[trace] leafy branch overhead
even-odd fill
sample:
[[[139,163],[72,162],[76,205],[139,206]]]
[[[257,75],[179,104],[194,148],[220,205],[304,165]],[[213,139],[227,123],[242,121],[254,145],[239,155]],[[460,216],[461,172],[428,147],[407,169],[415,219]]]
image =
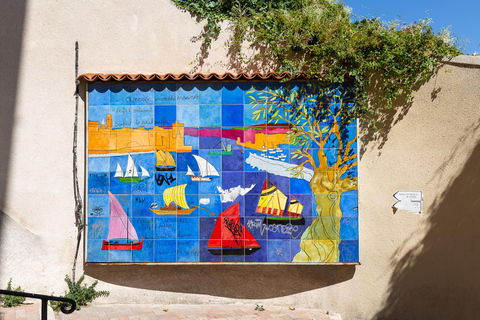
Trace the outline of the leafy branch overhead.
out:
[[[371,19],[355,17],[343,3],[332,0],[172,0],[180,7],[197,14],[207,21],[204,37],[206,51],[210,48],[211,42],[221,31],[220,22],[226,20],[233,21],[233,44],[238,48],[239,58],[243,59],[242,43],[248,43],[265,48],[264,53],[260,54],[276,61],[280,67],[277,72],[287,71],[293,76],[303,72],[312,77],[317,77],[328,82],[343,82],[346,74],[355,77],[356,110],[354,116],[363,118],[368,121],[375,113],[375,106],[383,102],[389,109],[400,95],[405,95],[411,99],[414,86],[429,78],[444,58],[448,58],[461,54],[457,40],[451,37],[448,29],[438,33],[434,32],[428,19],[415,22],[409,25],[402,24],[398,21],[383,22],[378,18]],[[373,104],[368,104],[369,97],[366,91],[372,72],[380,72],[383,76],[380,82],[382,94]]]

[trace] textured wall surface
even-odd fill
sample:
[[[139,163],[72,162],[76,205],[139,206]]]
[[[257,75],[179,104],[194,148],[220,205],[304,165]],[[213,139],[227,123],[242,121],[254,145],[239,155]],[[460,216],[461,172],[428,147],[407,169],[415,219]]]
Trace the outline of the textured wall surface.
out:
[[[319,308],[339,312],[345,319],[444,318],[474,318],[480,280],[476,272],[479,261],[479,211],[478,188],[480,177],[480,70],[477,57],[469,57],[456,63],[443,66],[435,76],[417,90],[413,103],[395,111],[381,113],[386,125],[381,133],[372,134],[365,127],[360,134],[359,194],[361,266],[98,266],[84,267],[79,263],[77,273],[86,272],[89,281],[100,280],[98,288],[112,291],[110,297],[100,299],[99,303],[131,302],[194,303],[232,303],[248,301],[257,303]],[[191,41],[202,32],[202,27],[190,14],[179,10],[169,0],[141,1],[22,1],[4,0],[0,14],[1,65],[0,104],[0,286],[4,288],[10,277],[27,291],[43,293],[64,292],[64,274],[71,274],[76,240],[72,169],[72,146],[75,98],[74,43],[78,39],[80,46],[80,72],[129,73],[153,73],[271,71],[269,64],[242,66],[224,45],[229,38],[224,33],[213,45],[213,51],[200,63],[191,64],[199,51],[200,43]],[[393,193],[398,190],[422,190],[425,198],[422,216],[403,211],[392,212]],[[80,128],[84,127],[84,105],[82,99]],[[81,129],[79,151],[84,152],[83,133]],[[83,169],[84,159],[81,155],[79,163]]]

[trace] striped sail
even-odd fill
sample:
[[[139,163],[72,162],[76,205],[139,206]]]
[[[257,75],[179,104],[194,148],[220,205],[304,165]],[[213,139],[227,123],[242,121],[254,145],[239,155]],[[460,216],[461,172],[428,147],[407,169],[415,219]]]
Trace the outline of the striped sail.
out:
[[[284,212],[287,200],[287,196],[286,196],[274,185],[267,179],[266,179],[257,207],[256,212],[261,213],[279,216],[283,216],[283,212]]]
[[[171,204],[172,202],[181,207],[184,209],[190,209],[186,201],[185,194],[185,189],[187,185],[183,183],[183,185],[176,186],[174,187],[168,188],[164,191],[163,196],[164,201],[167,206]]]
[[[287,211],[286,216],[293,217],[300,217],[303,209],[303,205],[296,199],[292,196],[290,202],[289,207]]]

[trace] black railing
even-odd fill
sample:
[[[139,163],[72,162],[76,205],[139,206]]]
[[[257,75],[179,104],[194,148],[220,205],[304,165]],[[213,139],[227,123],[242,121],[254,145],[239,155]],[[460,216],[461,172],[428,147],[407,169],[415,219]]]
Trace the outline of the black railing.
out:
[[[4,290],[0,290],[0,294],[18,296],[30,298],[41,299],[42,301],[41,320],[47,320],[47,315],[48,301],[51,300],[69,303],[71,305],[68,309],[67,306],[61,306],[61,311],[66,314],[73,313],[76,309],[76,303],[74,300],[66,298],[36,294],[32,293],[21,292]]]

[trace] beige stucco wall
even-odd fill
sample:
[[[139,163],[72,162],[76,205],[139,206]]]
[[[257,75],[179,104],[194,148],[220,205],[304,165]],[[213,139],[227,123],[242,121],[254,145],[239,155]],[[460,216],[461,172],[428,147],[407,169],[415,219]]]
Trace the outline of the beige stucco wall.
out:
[[[480,176],[480,58],[464,57],[440,69],[438,74],[416,92],[413,104],[396,112],[387,113],[385,131],[372,135],[363,127],[360,169],[360,218],[361,266],[111,266],[83,267],[80,262],[76,274],[86,271],[88,281],[101,280],[97,288],[111,291],[111,297],[99,299],[97,303],[235,303],[244,302],[317,308],[338,312],[346,319],[382,319],[475,318],[480,278],[476,273],[480,260],[479,222],[480,202],[478,195]],[[202,65],[191,64],[199,50],[199,44],[191,41],[202,30],[189,13],[180,11],[168,0],[127,1],[3,0],[0,15],[0,71],[0,287],[4,287],[10,277],[28,291],[48,294],[52,292],[61,293],[65,289],[64,274],[71,274],[76,238],[72,169],[72,151],[74,108],[74,41],[80,42],[79,72],[130,73],[233,72],[258,70],[254,67],[243,67],[228,55],[225,34],[218,40]],[[424,190],[423,216],[403,211],[392,213],[393,193],[397,190]],[[82,101],[80,108],[82,129],[85,108]],[[79,147],[80,156],[84,150],[82,130]],[[78,162],[83,169],[84,160],[81,156]]]

